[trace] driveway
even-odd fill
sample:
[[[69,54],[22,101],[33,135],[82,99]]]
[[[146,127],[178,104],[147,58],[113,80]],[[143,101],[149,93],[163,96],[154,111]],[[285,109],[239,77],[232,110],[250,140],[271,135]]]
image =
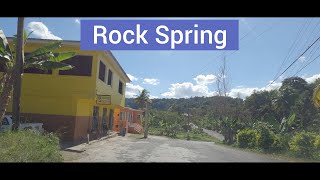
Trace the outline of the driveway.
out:
[[[64,152],[63,155],[67,160],[66,156],[73,158],[67,161],[80,162],[280,162],[285,160],[279,160],[275,159],[270,156],[253,153],[227,147],[210,142],[191,141],[172,139],[164,137],[155,136],[151,136],[147,139],[140,139],[136,137],[124,137],[118,136],[116,137],[93,143],[84,147],[85,151],[81,153],[68,152]]]
[[[220,140],[221,141],[225,140],[224,139],[224,136],[221,134],[215,131],[210,130],[206,129],[203,128],[203,131],[209,135],[214,137]]]

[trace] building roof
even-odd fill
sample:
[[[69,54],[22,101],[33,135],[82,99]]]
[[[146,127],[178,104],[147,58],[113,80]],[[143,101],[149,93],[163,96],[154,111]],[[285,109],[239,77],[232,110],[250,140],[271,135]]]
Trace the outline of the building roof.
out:
[[[105,50],[104,53],[110,56],[113,61],[118,67],[121,71],[125,77],[127,81],[127,82],[131,82],[131,81],[127,74],[121,66],[110,50]],[[53,41],[57,41],[56,40],[44,39],[32,38],[28,38],[28,42],[39,44],[46,44]],[[62,40],[62,44],[64,45],[71,46],[80,46],[80,41],[68,40]],[[12,41],[12,37],[7,37],[8,41]]]

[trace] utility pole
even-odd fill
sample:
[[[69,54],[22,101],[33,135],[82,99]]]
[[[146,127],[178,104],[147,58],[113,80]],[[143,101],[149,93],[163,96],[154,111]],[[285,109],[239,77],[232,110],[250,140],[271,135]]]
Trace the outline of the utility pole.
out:
[[[13,111],[13,119],[15,127],[13,128],[18,128],[20,123],[20,106],[21,86],[21,76],[23,72],[24,56],[24,17],[18,17],[17,33],[16,52],[16,60],[14,68],[14,75],[13,94],[13,103],[12,107]]]
[[[187,140],[190,140],[190,134],[189,136],[190,126],[190,114],[189,101],[187,104],[187,112],[188,120],[187,133]]]
[[[143,118],[145,118],[144,133],[144,138],[147,138],[148,136],[148,120],[149,122],[148,117],[149,119],[148,114],[148,102],[146,102],[145,117]]]

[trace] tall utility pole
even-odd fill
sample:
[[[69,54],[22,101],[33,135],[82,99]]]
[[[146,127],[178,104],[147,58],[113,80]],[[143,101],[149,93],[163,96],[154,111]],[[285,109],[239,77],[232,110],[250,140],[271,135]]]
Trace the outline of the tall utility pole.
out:
[[[24,56],[24,18],[22,17],[18,17],[17,33],[16,52],[16,60],[14,68],[14,75],[13,94],[13,107],[12,105],[13,113],[13,119],[15,126],[14,128],[18,128],[20,123],[20,106],[21,86],[21,76],[23,72]]]
[[[190,127],[190,115],[189,102],[187,104],[187,112],[188,120],[187,133],[187,140],[190,140],[190,133],[189,135]]]
[[[144,131],[144,138],[147,138],[148,136],[148,125],[149,121],[148,110],[148,102],[146,102],[145,115],[144,119],[145,117]]]

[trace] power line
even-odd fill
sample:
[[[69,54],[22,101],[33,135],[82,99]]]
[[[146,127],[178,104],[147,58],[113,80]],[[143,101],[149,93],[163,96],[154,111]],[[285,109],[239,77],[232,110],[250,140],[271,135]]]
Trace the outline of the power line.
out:
[[[317,46],[314,46],[310,53],[308,54],[310,55],[305,56],[306,61],[303,62],[301,66],[303,66],[301,69],[299,66],[298,71],[292,76],[296,76],[303,68],[304,70],[304,67],[308,65],[305,64],[309,64],[310,61],[309,60],[313,59],[313,58],[316,53],[320,48],[320,46],[316,47]]]
[[[320,38],[319,36],[304,52],[290,64],[280,75],[271,82],[268,86],[272,84],[281,76],[295,63],[300,59],[298,58],[300,58],[314,45]]]
[[[289,54],[290,56],[292,52],[291,51],[296,48],[298,40],[301,36],[302,38],[301,34],[303,29],[308,21],[308,20],[307,18],[303,24],[302,24],[300,29],[299,30],[298,35],[295,40],[292,44],[287,54],[283,60],[278,70],[278,71],[274,77],[275,79],[278,76],[281,70],[285,63],[289,58]]]
[[[258,39],[265,33],[273,28],[273,26],[270,26],[269,28],[262,32],[251,41],[247,42],[243,45],[242,46],[242,47],[246,47],[249,43],[250,42],[254,41]],[[193,74],[192,73],[192,77],[203,72],[209,68],[211,63],[212,63],[212,61],[208,63],[204,66],[203,67],[201,70]],[[224,52],[219,55],[215,57],[215,59],[219,57],[226,56],[230,56],[236,53],[237,52],[239,51],[231,51],[233,52],[229,52],[229,54],[228,54]],[[247,35],[244,35],[240,40],[244,38]]]
[[[300,53],[302,52],[304,48],[306,48],[308,43],[310,43],[309,40],[311,39],[311,42],[315,40],[317,37],[318,36],[316,32],[316,35],[312,37],[314,37],[315,38],[311,38],[317,28],[320,22],[319,20],[318,23],[315,24],[312,31],[309,34],[308,39],[306,36],[305,39],[307,38],[307,39],[304,44],[302,50],[301,49]],[[305,59],[311,59],[313,57],[315,50],[316,49],[317,49],[314,45],[313,48],[311,48],[308,54],[309,55],[304,56]],[[294,66],[294,67],[290,69],[288,74],[292,74],[290,73],[295,71],[294,70],[298,67],[296,66]],[[310,30],[312,29],[311,22],[312,21],[311,19],[309,26],[310,24]],[[303,62],[303,64],[305,63],[307,62]],[[309,31],[309,28],[308,29]]]
[[[254,40],[255,40],[259,39],[262,35],[268,31],[269,31],[273,28],[272,24],[270,27],[269,25],[269,28],[264,31],[257,36]],[[176,100],[177,101],[173,103],[168,109],[172,108],[173,106],[177,104],[178,101]],[[204,68],[208,68],[208,65],[212,63],[213,62],[210,62],[204,66]],[[242,38],[241,36],[240,40],[244,39],[247,35],[249,33],[245,34]],[[239,51],[234,51],[229,54],[227,55],[229,56]],[[218,57],[224,55],[225,55],[226,57],[225,52],[222,53],[216,57]],[[252,41],[248,41],[250,42],[245,43],[243,47],[244,47],[250,43]],[[192,97],[191,95],[190,99]]]
[[[305,68],[313,62],[320,57],[320,54],[317,56],[311,61],[301,68],[294,76],[295,76]]]

